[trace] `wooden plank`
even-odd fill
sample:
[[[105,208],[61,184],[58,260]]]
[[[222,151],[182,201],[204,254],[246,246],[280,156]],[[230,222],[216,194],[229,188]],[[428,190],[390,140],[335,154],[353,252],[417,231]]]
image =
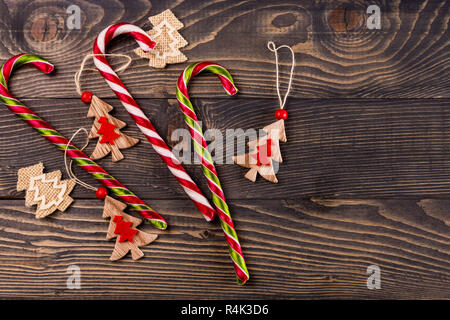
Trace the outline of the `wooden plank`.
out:
[[[68,30],[65,23],[68,16],[66,10],[69,3],[52,1],[34,1],[0,0],[0,60],[5,60],[15,54],[23,52],[33,52],[45,56],[57,65],[57,74],[54,78],[40,75],[34,70],[20,70],[13,82],[28,83],[22,86],[14,85],[16,93],[22,97],[36,97],[37,91],[41,97],[56,98],[78,97],[73,84],[73,76],[84,56],[90,53],[94,39],[102,29],[115,22],[126,21],[142,26],[146,30],[151,27],[146,17],[169,8],[186,24],[182,34],[190,44],[183,50],[190,62],[213,60],[229,68],[237,83],[242,97],[274,98],[275,94],[275,70],[273,54],[265,47],[268,40],[293,46],[297,59],[292,96],[300,98],[340,97],[389,98],[449,98],[448,81],[449,56],[447,27],[449,16],[447,0],[412,1],[378,1],[382,15],[382,30],[369,30],[366,26],[366,9],[373,1],[362,1],[352,4],[346,1],[279,1],[275,4],[269,0],[248,2],[187,0],[183,1],[116,1],[71,1],[82,9],[81,30]],[[139,58],[131,51],[137,46],[130,38],[113,41],[109,53],[129,53],[134,60],[131,67],[120,76],[136,97],[174,97],[177,77],[187,64],[173,65],[164,70],[149,69],[145,59]],[[224,96],[217,79],[211,76],[196,79],[191,92],[196,96],[203,97]],[[112,92],[97,72],[87,72],[83,79],[85,87],[104,97],[113,97]],[[282,70],[281,82],[286,86],[288,75],[287,62]],[[282,54],[282,61],[289,61],[289,56]]]
[[[443,197],[450,195],[450,150],[448,143],[450,116],[449,99],[411,100],[372,100],[364,99],[316,100],[290,99],[287,108],[290,118],[286,121],[287,143],[280,143],[284,161],[277,174],[280,183],[272,184],[259,178],[255,184],[243,179],[246,169],[233,164],[218,165],[219,174],[228,199],[265,198],[281,199],[316,196],[345,197],[387,197],[422,196]],[[144,198],[175,199],[186,199],[185,194],[168,170],[116,99],[107,99],[116,108],[111,112],[115,117],[128,123],[124,133],[142,140],[137,146],[124,150],[125,159],[113,165],[110,155],[98,162],[127,186]],[[19,168],[43,161],[48,170],[64,169],[63,155],[5,108],[0,110],[0,197],[23,197],[15,191],[16,173]],[[225,138],[216,141],[231,141],[232,135],[227,129],[258,129],[274,121],[274,101],[263,99],[226,99],[195,99],[194,103],[205,128],[218,128]],[[84,118],[89,107],[78,100],[59,99],[55,100],[26,100],[26,104],[69,138],[80,127],[91,128],[92,119]],[[160,133],[173,148],[179,141],[170,139],[177,128],[186,129],[182,115],[175,100],[139,99],[141,105]],[[209,195],[205,181],[199,165],[191,164],[185,166],[205,192]],[[79,197],[95,197],[92,192],[77,186],[74,196]],[[228,155],[225,148],[216,150],[220,160],[231,162],[232,151]],[[91,177],[77,170],[84,182],[94,183]],[[77,145],[82,146],[85,142],[81,136],[75,140]],[[96,146],[94,139],[88,149],[88,153]]]
[[[368,299],[412,299],[450,298],[450,258],[449,243],[450,239],[449,200],[328,200],[314,199],[279,201],[231,201],[231,207],[252,278],[244,288],[236,284],[219,223],[208,223],[190,205],[189,201],[155,201],[156,205],[169,222],[169,229],[160,233],[160,237],[152,244],[143,248],[145,255],[139,262],[134,262],[128,257],[116,262],[107,261],[114,244],[105,240],[107,222],[101,219],[102,205],[99,200],[77,200],[67,212],[54,215],[47,219],[36,220],[30,209],[26,209],[20,200],[0,200],[0,298],[70,298],[199,299],[209,298],[220,299],[317,299],[349,298]],[[81,290],[66,289],[67,267],[74,264],[81,268]],[[374,264],[381,268],[381,290],[367,290],[367,266]],[[142,228],[148,232],[158,232],[148,224]]]
[[[17,169],[43,160],[47,170],[63,169],[63,155],[4,108],[0,110],[0,298],[36,298],[225,299],[449,299],[450,265],[450,200],[438,199],[450,196],[450,150],[447,145],[450,117],[448,28],[449,12],[446,0],[414,0],[380,1],[382,30],[367,30],[365,10],[372,2],[294,0],[241,2],[212,0],[160,1],[50,1],[0,0],[0,63],[18,52],[35,52],[56,63],[57,73],[49,77],[28,68],[20,69],[11,82],[12,91],[38,113],[69,138],[81,125],[89,129],[93,120],[85,118],[88,108],[79,100],[72,79],[83,57],[90,52],[95,37],[104,27],[119,21],[128,21],[149,29],[147,17],[169,8],[186,24],[181,33],[190,43],[183,51],[191,61],[212,60],[229,67],[241,92],[237,97],[227,98],[215,76],[201,76],[193,82],[191,92],[204,128],[215,128],[228,137],[227,129],[258,129],[274,121],[273,114],[277,106],[273,54],[265,48],[268,40],[293,46],[297,60],[292,95],[288,101],[287,142],[280,145],[284,161],[277,174],[280,184],[274,185],[260,179],[254,184],[244,179],[246,170],[236,165],[218,164],[218,169],[252,276],[247,286],[237,286],[219,223],[207,223],[145,140],[124,152],[126,159],[113,165],[109,156],[99,162],[167,219],[170,229],[159,232],[147,224],[143,230],[161,234],[156,242],[144,248],[145,257],[137,263],[128,258],[114,263],[107,261],[115,244],[104,240],[108,223],[101,219],[102,204],[91,191],[76,187],[72,208],[43,220],[34,219],[33,208],[25,208],[23,194],[15,191]],[[176,79],[187,63],[156,71],[132,52],[137,45],[127,37],[114,41],[108,52],[130,54],[134,63],[120,76],[172,148],[177,143],[171,136],[178,128],[186,128],[174,97]],[[82,87],[106,98],[114,95],[97,72],[86,71]],[[113,115],[129,124],[123,132],[140,139],[144,138],[116,99],[105,100],[115,107]],[[82,30],[67,30],[67,7],[74,3],[81,7]],[[381,268],[381,290],[367,290],[367,266],[375,264]],[[66,285],[68,265],[81,267],[81,290],[68,290]],[[208,197],[210,195],[199,165],[185,165]],[[288,64],[282,65],[281,83],[287,85]],[[78,175],[86,182],[94,183],[90,177],[77,169]],[[289,61],[289,55],[282,53],[281,61]],[[116,68],[122,60],[111,59]],[[79,136],[76,145],[84,144]]]

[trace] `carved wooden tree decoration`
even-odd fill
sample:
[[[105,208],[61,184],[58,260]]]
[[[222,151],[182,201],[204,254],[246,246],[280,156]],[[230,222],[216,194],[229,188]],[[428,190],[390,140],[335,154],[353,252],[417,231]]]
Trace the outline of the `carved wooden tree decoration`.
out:
[[[90,106],[87,117],[95,117],[95,119],[88,138],[100,138],[93,152],[90,157],[95,160],[102,158],[111,152],[112,156],[112,161],[116,162],[124,158],[123,154],[121,153],[119,149],[130,148],[139,142],[139,140],[131,137],[121,132],[120,129],[124,128],[126,124],[118,119],[113,117],[108,113],[114,108],[102,100],[95,96],[92,96],[92,100]]]
[[[183,23],[176,18],[177,17],[169,9],[159,14],[148,18],[154,27],[153,29],[147,32],[152,39],[157,43],[153,50],[146,52],[139,48],[135,50],[136,54],[142,57],[149,59],[149,65],[156,68],[164,68],[167,64],[180,63],[186,61],[187,58],[179,49],[186,46],[189,43],[182,37],[178,31],[183,27]]]
[[[251,151],[249,153],[242,155],[233,157],[234,162],[243,167],[250,168],[245,177],[255,183],[258,173],[265,179],[274,183],[278,183],[273,166],[273,161],[280,163],[282,162],[282,158],[279,145],[279,141],[285,142],[287,141],[284,127],[284,120],[279,120],[263,128],[266,133],[266,135],[256,140],[248,142],[248,145]]]
[[[110,222],[106,238],[109,240],[117,237],[113,252],[110,258],[111,261],[119,260],[123,257],[131,250],[132,259],[136,260],[144,256],[144,253],[138,248],[152,242],[157,238],[157,234],[149,234],[141,231],[135,228],[143,221],[140,219],[134,217],[123,212],[127,205],[108,196],[105,199],[105,203],[102,218],[110,218]]]
[[[76,183],[74,179],[66,180],[61,180],[61,171],[55,171],[43,174],[44,167],[42,163],[37,164],[29,167],[19,169],[18,174],[17,191],[27,190],[26,195],[25,204],[29,207],[36,204],[37,208],[35,214],[37,218],[43,218],[57,210],[64,212],[74,200],[69,195]]]

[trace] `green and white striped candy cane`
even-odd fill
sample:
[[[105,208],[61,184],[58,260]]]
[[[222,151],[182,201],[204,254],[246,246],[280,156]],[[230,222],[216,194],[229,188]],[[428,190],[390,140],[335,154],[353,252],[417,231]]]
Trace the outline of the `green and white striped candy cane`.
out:
[[[187,87],[189,80],[199,73],[204,71],[208,71],[217,75],[222,83],[223,87],[229,95],[233,95],[237,93],[237,89],[229,72],[223,67],[218,64],[210,62],[201,62],[192,64],[185,69],[180,76],[177,83],[177,99],[180,107],[183,113],[190,132],[195,150],[202,164],[203,172],[207,180],[208,186],[211,192],[213,201],[217,211],[229,250],[230,256],[233,262],[236,275],[239,283],[244,285],[249,278],[249,275],[238,238],[229,210],[212,158],[207,148],[207,144],[193,106],[189,99]]]

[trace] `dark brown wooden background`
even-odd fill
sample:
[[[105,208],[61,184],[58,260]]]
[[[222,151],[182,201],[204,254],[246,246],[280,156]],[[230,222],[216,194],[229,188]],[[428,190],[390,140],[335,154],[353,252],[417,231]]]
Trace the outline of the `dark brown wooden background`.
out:
[[[229,68],[241,92],[236,98],[227,98],[215,76],[197,77],[190,89],[205,128],[259,128],[271,122],[277,106],[273,54],[265,48],[268,40],[294,47],[297,61],[292,93],[288,101],[287,142],[281,146],[285,162],[280,167],[277,186],[261,180],[253,184],[244,179],[245,169],[231,164],[217,166],[238,231],[252,278],[244,288],[237,285],[218,222],[206,223],[147,142],[125,151],[126,159],[113,165],[108,157],[99,163],[167,218],[170,226],[155,243],[144,248],[145,257],[137,263],[128,258],[114,263],[107,261],[114,244],[104,240],[107,222],[101,219],[102,203],[91,193],[78,186],[72,194],[76,200],[69,210],[42,220],[34,220],[33,209],[24,207],[24,194],[15,191],[17,169],[43,160],[47,170],[63,169],[63,156],[5,108],[0,109],[0,298],[173,298],[214,299],[271,298],[278,299],[353,298],[450,298],[450,175],[449,6],[447,1],[288,1],[110,1],[36,1],[0,0],[0,61],[22,52],[34,52],[51,60],[57,67],[56,75],[48,77],[26,67],[14,74],[11,90],[67,137],[81,126],[90,128],[91,119],[85,118],[88,107],[79,100],[72,77],[100,31],[114,22],[125,21],[150,29],[147,17],[171,8],[186,26],[181,32],[190,44],[183,50],[190,61],[213,60]],[[174,96],[176,79],[187,63],[156,70],[131,52],[137,45],[127,36],[112,43],[108,52],[131,54],[134,63],[120,76],[169,144],[173,129],[185,127]],[[84,86],[114,106],[114,115],[129,124],[125,132],[135,137],[143,137],[97,71],[83,75]],[[382,14],[382,30],[370,30],[365,26],[367,5],[379,4]],[[82,10],[82,30],[68,30],[65,25],[67,6],[77,4]],[[382,289],[368,291],[366,268],[373,263],[381,267]],[[81,290],[66,289],[67,267],[73,263],[81,268]],[[206,193],[207,188],[199,166],[186,167]],[[287,84],[288,66],[285,62],[281,82]],[[77,170],[81,178],[92,183],[88,176]],[[143,229],[156,232],[149,224]],[[283,62],[290,56],[282,54]]]

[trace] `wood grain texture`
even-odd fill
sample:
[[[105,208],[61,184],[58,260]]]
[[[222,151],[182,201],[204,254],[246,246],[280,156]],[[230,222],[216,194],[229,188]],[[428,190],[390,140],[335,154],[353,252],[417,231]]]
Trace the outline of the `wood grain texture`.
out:
[[[204,60],[211,60],[222,64],[230,70],[237,83],[241,96],[270,98],[275,96],[275,70],[273,54],[265,47],[269,40],[293,46],[297,59],[292,96],[300,98],[346,97],[387,98],[448,98],[449,39],[448,32],[449,8],[446,0],[415,1],[411,0],[377,1],[382,13],[382,30],[369,30],[366,26],[366,9],[373,1],[340,1],[286,0],[274,2],[269,0],[255,1],[201,1],[197,0],[175,1],[126,1],[122,0],[80,1],[35,1],[31,4],[25,0],[0,0],[0,59],[4,61],[14,54],[25,52],[38,53],[56,63],[58,81],[29,70],[21,70],[14,81],[32,80],[33,86],[19,86],[16,92],[20,97],[35,97],[36,92],[45,97],[77,97],[73,83],[73,76],[84,56],[90,52],[95,38],[106,26],[119,21],[126,21],[150,29],[148,17],[170,8],[186,27],[180,31],[189,44],[183,51],[189,62],[159,70],[148,68],[148,60],[137,57],[133,52],[137,45],[128,36],[114,42],[108,52],[130,54],[134,60],[132,66],[120,76],[134,96],[151,98],[174,97],[177,77],[188,63]],[[219,83],[214,77],[200,77],[192,87],[192,94],[199,97],[224,96]],[[85,87],[104,99],[114,95],[96,71],[83,75]],[[82,11],[81,30],[68,30],[65,25],[67,6],[77,3]],[[281,79],[283,85],[287,83],[288,73],[286,64]],[[121,61],[114,61],[116,67]]]
[[[2,201],[0,211],[0,298],[24,297],[33,298],[148,298],[155,299],[202,298],[227,299],[362,298],[366,299],[381,298],[450,298],[450,223],[447,213],[450,209],[450,200],[328,200],[315,199],[280,201],[232,201],[231,206],[251,274],[251,280],[243,288],[236,284],[219,225],[215,223],[209,224],[189,205],[189,201],[157,201],[157,205],[170,224],[170,229],[161,233],[156,241],[149,246],[142,247],[146,257],[134,263],[129,256],[114,263],[107,261],[115,242],[104,240],[108,223],[101,219],[102,202],[92,200],[77,200],[67,212],[44,220],[35,221],[32,212],[24,208],[21,200]],[[381,290],[368,290],[366,286],[366,268],[374,263],[382,269]],[[81,270],[81,290],[66,289],[67,266],[77,264]],[[154,233],[148,224],[140,228]]]
[[[273,185],[260,178],[253,184],[244,178],[247,169],[233,164],[234,149],[218,148],[215,153],[223,155],[219,159],[231,164],[218,164],[218,172],[228,199],[264,198],[283,199],[314,196],[345,197],[401,197],[416,196],[445,197],[450,195],[450,150],[449,145],[450,99],[413,100],[409,99],[387,100],[350,99],[338,100],[300,100],[292,99],[288,101],[289,118],[286,122],[287,143],[280,144],[283,160],[277,174],[279,184]],[[127,158],[114,165],[108,157],[98,161],[101,165],[142,198],[186,199],[184,192],[117,100],[106,100],[115,107],[111,115],[128,123],[123,133],[141,139],[141,143],[126,151]],[[15,191],[17,169],[43,160],[48,170],[63,169],[63,155],[5,108],[0,110],[0,197],[23,196]],[[225,99],[198,99],[194,101],[204,128],[219,129],[225,141],[233,139],[230,129],[259,129],[273,122],[274,101],[263,99]],[[85,117],[88,107],[80,101],[60,100],[25,100],[26,104],[69,138],[81,126],[90,129],[92,122]],[[170,138],[178,128],[187,129],[176,100],[139,99],[142,107],[162,136],[174,147],[179,141]],[[205,193],[209,193],[199,165],[192,164],[185,167]],[[94,197],[92,192],[77,188],[74,192],[75,197]],[[81,170],[75,170],[83,180],[90,183],[96,183]],[[84,138],[80,136],[75,140],[77,145],[84,146]],[[91,143],[86,152],[94,149],[95,143]],[[192,153],[191,159],[196,159]]]
[[[88,107],[79,100],[72,77],[100,31],[114,22],[125,21],[150,29],[147,17],[170,8],[186,27],[179,32],[190,44],[181,50],[190,59],[185,64],[171,65],[162,71],[147,67],[148,61],[133,54],[136,45],[128,36],[115,40],[108,52],[130,54],[134,63],[120,76],[171,148],[178,142],[170,136],[185,124],[175,98],[176,79],[187,63],[203,60],[218,61],[230,70],[240,91],[237,97],[227,98],[215,76],[198,76],[189,90],[204,128],[217,128],[229,138],[226,129],[259,129],[273,122],[276,108],[274,55],[265,47],[268,40],[293,46],[297,58],[292,94],[285,106],[290,116],[286,122],[287,142],[280,145],[283,158],[276,186],[260,178],[255,184],[244,179],[245,169],[233,164],[217,165],[252,278],[245,287],[237,286],[219,223],[206,223],[116,99],[106,99],[114,108],[112,115],[129,124],[123,132],[142,141],[127,151],[126,158],[115,165],[107,158],[98,162],[168,220],[169,230],[159,232],[146,223],[141,230],[160,234],[156,242],[142,248],[146,256],[136,263],[129,257],[113,263],[108,260],[115,243],[104,240],[109,223],[101,218],[103,203],[91,192],[77,186],[72,194],[75,203],[66,211],[36,222],[32,209],[25,207],[24,194],[15,191],[17,169],[43,160],[48,172],[63,168],[63,155],[5,108],[0,108],[0,298],[20,298],[243,299],[347,299],[450,299],[450,223],[449,72],[449,5],[445,0],[346,1],[340,0],[225,1],[209,0],[130,1],[126,0],[71,1],[65,0],[0,0],[0,61],[20,52],[38,53],[56,63],[56,73],[50,77],[24,67],[11,80],[11,91],[68,138],[80,127],[91,128],[92,120],[85,118]],[[103,99],[114,95],[97,72],[85,71],[81,89],[91,91]],[[366,29],[366,6],[376,3],[382,10],[382,30]],[[67,8],[74,3],[81,7],[82,30],[67,30]],[[382,290],[368,290],[366,285],[368,265],[381,266]],[[81,290],[67,290],[67,266],[75,264],[81,268]],[[205,194],[209,193],[199,165],[185,166]],[[286,86],[289,66],[283,63],[281,81]],[[94,183],[82,170],[75,170],[83,181]],[[115,67],[124,62],[120,59],[110,59]],[[80,146],[85,142],[79,136],[74,143]],[[232,162],[233,151],[223,156]]]

